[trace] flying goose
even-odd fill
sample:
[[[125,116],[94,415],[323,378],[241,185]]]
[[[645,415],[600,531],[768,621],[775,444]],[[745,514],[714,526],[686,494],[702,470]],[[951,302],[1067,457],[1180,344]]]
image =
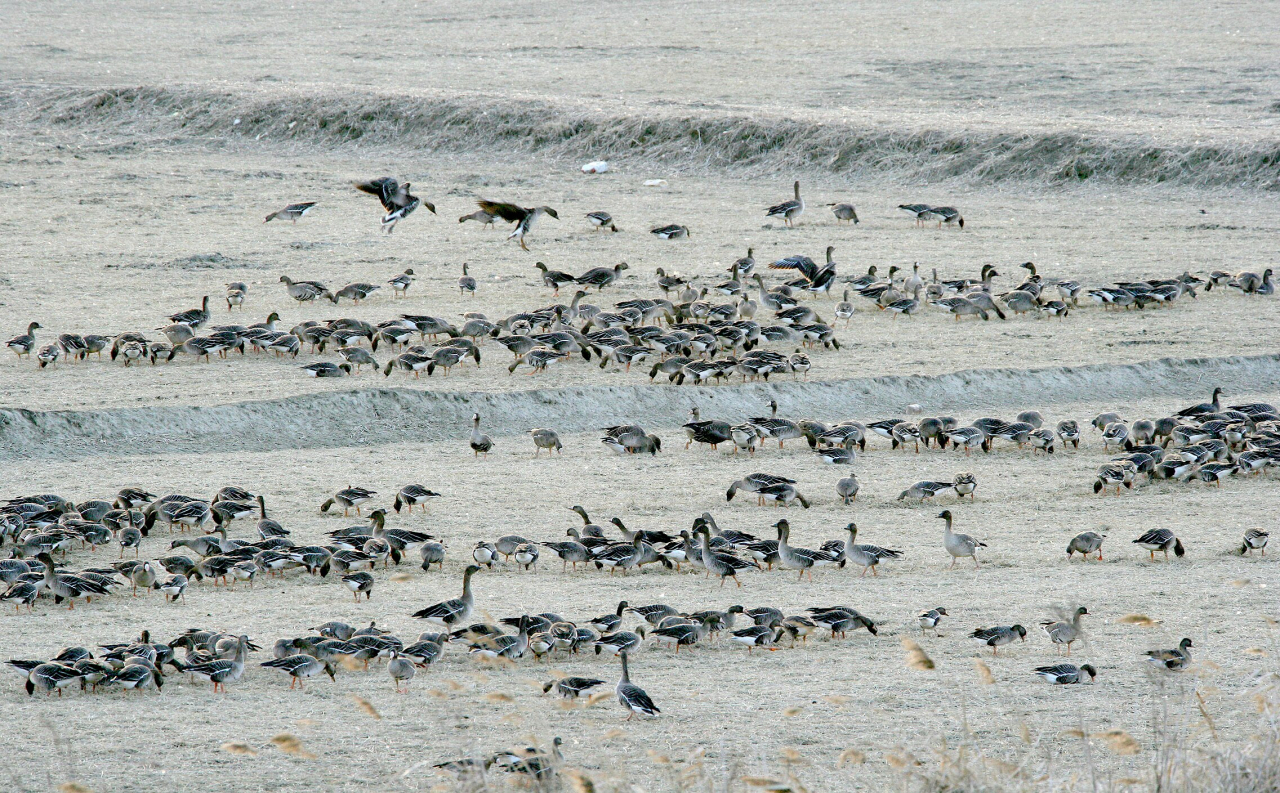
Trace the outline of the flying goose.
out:
[[[513,204],[481,200],[477,203],[481,210],[497,216],[510,223],[515,223],[516,227],[508,236],[507,240],[516,239],[524,251],[529,250],[524,238],[530,233],[535,222],[544,214],[558,220],[558,213],[549,206],[523,207]]]
[[[394,177],[382,177],[371,181],[355,183],[356,188],[361,191],[378,197],[386,212],[381,221],[381,227],[388,234],[392,233],[397,222],[405,218],[421,205],[426,207],[432,214],[436,214],[435,205],[410,194],[410,182],[399,183]]]

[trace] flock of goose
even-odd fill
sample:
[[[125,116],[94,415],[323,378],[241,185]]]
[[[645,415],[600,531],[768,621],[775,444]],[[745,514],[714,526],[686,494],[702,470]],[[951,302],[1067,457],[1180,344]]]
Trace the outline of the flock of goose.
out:
[[[374,323],[350,317],[305,321],[285,330],[274,311],[261,323],[212,325],[208,295],[199,306],[168,315],[161,342],[138,330],[121,333],[63,333],[46,345],[37,342],[38,320],[6,343],[19,357],[34,357],[40,368],[108,353],[125,364],[170,361],[181,354],[204,360],[246,350],[296,358],[306,345],[315,354],[333,347],[341,361],[317,360],[302,367],[308,377],[342,377],[370,370],[445,374],[470,357],[478,367],[485,339],[493,338],[515,355],[510,372],[526,365],[532,375],[576,355],[608,365],[651,364],[650,380],[662,373],[675,383],[721,382],[739,373],[746,380],[782,373],[807,374],[812,362],[803,347],[841,348],[834,325],[851,322],[858,309],[854,295],[893,317],[912,316],[931,306],[956,318],[1007,319],[1006,312],[1066,318],[1083,297],[1107,309],[1170,305],[1201,287],[1232,286],[1247,294],[1274,295],[1272,271],[1191,275],[1087,287],[1074,280],[1041,276],[1032,262],[1019,265],[1027,273],[1020,283],[1002,292],[993,286],[999,270],[986,264],[977,278],[923,278],[918,262],[909,272],[894,265],[883,280],[874,264],[862,275],[841,278],[830,246],[823,265],[800,253],[768,263],[766,268],[799,276],[766,288],[752,251],[729,267],[730,278],[699,287],[691,279],[658,267],[654,281],[661,294],[617,301],[606,307],[581,302],[588,288],[603,289],[619,281],[628,263],[594,267],[577,276],[537,264],[540,280],[558,295],[561,285],[580,287],[569,304],[555,302],[495,319],[480,311],[466,312],[461,323],[428,314],[402,314]],[[420,205],[435,213],[434,205],[411,194],[409,183],[385,177],[355,185],[362,191],[377,196],[386,211],[381,224],[388,233]],[[480,200],[478,211],[460,218],[489,226],[499,219],[516,225],[510,236],[527,250],[526,238],[540,217],[559,217],[554,209]],[[320,282],[279,277],[288,297],[300,303],[370,300],[383,284],[355,280],[335,290]],[[906,203],[900,207],[921,222],[964,227],[964,219],[955,208]],[[806,207],[796,181],[793,198],[768,208],[766,214],[793,226]],[[225,301],[229,312],[249,302],[249,286],[242,281],[226,284]],[[394,298],[406,296],[416,277],[411,267],[387,280]],[[270,214],[265,218],[298,221],[317,205],[303,201]],[[611,213],[596,210],[585,215],[593,228],[619,231]],[[478,283],[464,263],[457,287],[463,295],[477,293]],[[651,230],[664,239],[688,237],[688,227],[674,224]],[[830,295],[843,284],[843,298],[824,309],[802,297]],[[859,221],[852,204],[832,204],[837,221]],[[381,344],[389,351],[390,360],[374,358]]]

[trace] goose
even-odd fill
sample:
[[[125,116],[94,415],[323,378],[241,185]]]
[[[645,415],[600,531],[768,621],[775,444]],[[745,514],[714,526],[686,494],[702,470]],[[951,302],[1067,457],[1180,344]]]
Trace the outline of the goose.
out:
[[[299,303],[310,302],[320,298],[327,299],[336,304],[339,298],[317,281],[293,281],[288,275],[282,275],[278,281],[285,284],[287,293]]]
[[[412,268],[408,268],[401,273],[393,277],[386,282],[393,288],[393,297],[406,297],[408,290],[415,279],[415,274]]]
[[[1058,422],[1056,429],[1057,434],[1065,446],[1068,443],[1072,444],[1074,448],[1079,448],[1079,444],[1081,433],[1077,422],[1073,420],[1065,420]]]
[[[625,709],[629,711],[627,721],[637,714],[656,716],[661,712],[649,696],[643,689],[631,682],[628,667],[628,652],[624,650],[618,653],[621,660],[621,676],[615,688],[615,692],[619,703]]]
[[[645,636],[645,631],[644,627],[638,627],[635,632],[617,630],[602,636],[594,642],[595,653],[598,655],[607,650],[615,656],[625,653],[632,653],[642,648],[642,641]]]
[[[463,591],[460,597],[438,603],[415,612],[412,616],[428,620],[446,627],[464,624],[469,618],[474,607],[474,595],[471,588],[471,580],[473,575],[481,569],[478,565],[469,565],[464,572],[463,583]]]
[[[167,317],[172,323],[179,324],[184,324],[194,329],[202,326],[209,320],[210,316],[208,305],[209,298],[206,294],[202,299],[201,307],[197,309],[191,309],[176,313]]]
[[[1182,638],[1178,648],[1173,649],[1155,650],[1146,651],[1145,655],[1148,662],[1160,668],[1170,671],[1183,671],[1190,665],[1191,659],[1190,649],[1193,645],[1191,638]]]
[[[480,417],[478,412],[473,414],[472,420],[473,426],[469,444],[473,451],[473,455],[478,457],[479,453],[483,453],[487,456],[493,447],[493,443],[492,439],[489,435],[481,433],[479,429],[480,421]]]
[[[770,207],[766,211],[766,217],[782,217],[786,226],[793,226],[795,220],[805,211],[805,203],[800,193],[800,183],[797,179],[793,184],[794,198]]]
[[[831,203],[833,215],[837,218],[837,224],[841,221],[849,221],[856,226],[859,221],[854,205],[849,203]]]
[[[931,209],[930,205],[917,203],[907,204],[898,205],[898,209],[902,210],[913,215],[916,221],[916,225],[921,226],[924,220],[924,214]]]
[[[771,502],[779,506],[789,507],[793,502],[798,501],[804,509],[810,508],[810,503],[793,484],[781,483],[760,488],[756,493],[763,503]]]
[[[1082,606],[1075,610],[1071,620],[1052,620],[1041,622],[1041,628],[1054,644],[1065,645],[1066,655],[1070,656],[1070,645],[1081,637],[1081,627],[1080,623],[1081,617],[1089,614],[1088,609]]]
[[[629,265],[624,261],[612,267],[596,267],[588,270],[573,280],[578,284],[584,286],[595,286],[598,291],[612,284],[620,278],[623,270],[629,269]]]
[[[878,629],[874,621],[861,614],[855,609],[845,606],[817,607],[807,609],[815,622],[826,625],[831,631],[833,639],[838,634],[842,639],[848,631],[866,628],[871,635],[878,635]]]
[[[472,555],[474,560],[480,565],[484,565],[492,569],[497,559],[498,553],[496,547],[491,543],[481,540],[475,545]]]
[[[427,512],[427,504],[431,499],[440,498],[441,494],[433,491],[420,484],[410,484],[403,487],[398,491],[393,503],[394,510],[398,513],[405,506],[411,514],[415,506],[420,506],[423,512]]]
[[[852,522],[845,527],[849,534],[848,540],[844,542],[843,555],[843,560],[863,567],[861,577],[865,577],[866,572],[870,570],[874,577],[878,575],[876,568],[882,559],[900,559],[904,552],[878,546],[856,543],[858,527]]]
[[[72,665],[57,662],[37,663],[26,673],[27,679],[25,685],[25,689],[29,696],[33,696],[36,690],[42,690],[48,695],[55,691],[61,696],[62,689],[82,679],[84,675]]]
[[[952,513],[948,510],[944,510],[936,516],[945,521],[944,548],[954,558],[950,567],[954,567],[959,558],[969,557],[973,559],[976,567],[981,567],[976,555],[977,549],[987,547],[986,544],[968,535],[955,533],[952,532]]]
[[[182,671],[212,683],[216,694],[220,685],[224,694],[226,691],[226,684],[238,682],[243,675],[246,657],[249,647],[249,636],[242,635],[236,640],[234,654],[231,659],[220,659],[184,667]]]
[[[953,297],[931,300],[930,304],[953,315],[958,323],[962,316],[980,316],[985,321],[989,321],[989,315],[986,310],[971,300],[961,297]]]
[[[529,431],[535,445],[535,457],[538,456],[541,450],[545,449],[550,453],[555,450],[558,453],[562,453],[563,446],[558,435],[554,430],[543,428],[534,428]]]
[[[1210,402],[1201,403],[1188,407],[1176,412],[1174,415],[1179,417],[1190,418],[1221,412],[1221,403],[1220,399],[1223,389],[1215,386]]]
[[[998,647],[1009,644],[1018,639],[1026,641],[1026,629],[1018,623],[1010,626],[999,626],[988,628],[978,628],[971,633],[970,637],[992,648],[994,656],[998,654]]]
[[[324,502],[321,506],[321,511],[326,513],[336,505],[343,507],[345,518],[349,513],[349,509],[355,508],[358,515],[361,515],[361,505],[371,500],[373,496],[377,495],[376,491],[372,491],[361,487],[350,486],[336,492],[334,496]]]
[[[20,358],[25,355],[29,358],[36,344],[35,335],[35,331],[42,328],[39,322],[31,322],[28,326],[26,332],[10,339],[5,345],[10,349]]]
[[[892,443],[892,448],[905,447],[908,442],[913,443],[916,453],[919,453],[920,432],[918,427],[913,423],[905,421],[896,421],[889,429],[889,433]]]
[[[687,226],[672,224],[654,228],[649,232],[662,239],[667,240],[687,238],[692,236]]]
[[[856,453],[852,448],[848,448],[841,446],[828,447],[815,449],[813,451],[820,461],[825,464],[832,465],[850,465],[855,461]]]
[[[550,692],[554,687],[559,695],[567,699],[576,699],[588,692],[594,687],[604,684],[603,680],[579,677],[565,677],[558,680],[547,681],[543,688],[544,694]]]
[[[477,203],[480,209],[496,216],[510,223],[515,223],[516,227],[508,236],[507,240],[516,239],[523,250],[529,251],[525,238],[531,231],[535,223],[541,216],[546,215],[558,220],[558,213],[549,206],[527,207],[521,207],[514,204],[481,200]]]
[[[761,436],[776,439],[779,443],[779,448],[784,448],[785,440],[803,437],[803,431],[797,423],[791,420],[778,418],[776,414],[778,406],[776,400],[771,399],[769,405],[771,412],[771,416],[767,418],[763,417],[756,417],[750,418],[746,421],[753,426],[760,432]]]
[[[358,190],[378,197],[386,213],[381,221],[381,228],[388,234],[392,233],[397,222],[405,218],[421,205],[426,207],[432,214],[436,214],[435,206],[431,203],[411,194],[409,182],[401,183],[393,177],[383,177],[365,182],[359,182],[354,185]]]
[[[1250,528],[1244,533],[1244,540],[1240,550],[1241,555],[1248,553],[1250,556],[1254,550],[1259,550],[1262,556],[1265,556],[1265,548],[1268,542],[1269,537],[1269,533],[1260,529]]]
[[[732,631],[730,640],[746,646],[749,654],[756,647],[776,651],[775,642],[786,631],[782,628],[775,629],[764,625],[756,625],[746,628]]]
[[[483,209],[471,213],[460,216],[458,220],[460,224],[469,221],[474,221],[479,223],[486,229],[491,228],[497,219],[497,216]]]
[[[1085,664],[1079,667],[1071,664],[1059,664],[1050,666],[1037,667],[1033,672],[1050,684],[1063,685],[1091,682],[1097,677],[1097,670],[1091,664]]]
[[[322,674],[326,674],[336,682],[336,670],[332,663],[320,660],[308,654],[292,654],[261,663],[263,667],[278,669],[292,678],[290,690],[300,685],[305,689],[305,679]]]
[[[35,558],[44,566],[41,586],[55,596],[55,604],[61,603],[65,598],[69,604],[69,610],[73,610],[75,601],[81,599],[90,604],[93,596],[110,594],[107,587],[83,576],[67,573],[56,572],[52,558],[48,552],[41,551]]]
[[[1154,551],[1162,551],[1167,562],[1169,551],[1173,550],[1175,556],[1180,558],[1185,555],[1185,550],[1179,538],[1176,537],[1171,529],[1163,528],[1150,530],[1132,542],[1147,550],[1150,554],[1150,560],[1154,562]]]
[[[688,437],[686,449],[694,442],[710,445],[714,451],[720,443],[733,440],[732,426],[728,422],[716,420],[701,420],[698,408],[695,406],[690,409],[689,414],[693,420],[682,425]]]
[[[741,588],[741,582],[737,576],[737,571],[753,567],[759,570],[759,564],[753,561],[749,562],[730,554],[714,551],[710,547],[710,528],[705,524],[701,524],[694,532],[701,535],[701,553],[702,563],[708,577],[712,574],[720,576],[722,588],[726,579],[730,577],[734,578],[736,585]]]
[[[931,498],[943,491],[954,488],[954,482],[940,482],[925,480],[916,483],[900,493],[897,500],[902,501],[908,499],[920,501]]]
[[[941,606],[923,611],[917,615],[917,621],[921,628],[922,632],[926,630],[932,630],[937,637],[938,633],[937,626],[940,622],[942,617],[948,616],[947,610]]]
[[[923,307],[924,302],[921,298],[922,285],[916,284],[911,291],[912,297],[899,299],[894,300],[885,304],[884,309],[893,313],[895,319],[898,314],[910,316],[916,314]]]
[[[370,573],[361,571],[342,576],[342,580],[345,586],[352,591],[357,603],[361,593],[365,594],[367,600],[371,599],[371,595],[374,583],[374,578]]]
[[[462,271],[462,275],[458,280],[458,285],[461,294],[465,295],[469,294],[474,295],[477,287],[477,282],[475,278],[468,273],[468,264],[463,262]]]
[[[838,480],[836,484],[836,493],[844,505],[849,505],[851,501],[855,501],[860,485],[854,472],[850,471],[849,475]]]
[[[357,305],[363,300],[367,299],[374,291],[383,288],[379,285],[362,282],[352,282],[333,293],[333,301],[336,305],[338,299],[345,298],[352,300]]]
[[[416,674],[416,667],[410,659],[403,657],[398,650],[392,649],[390,655],[387,666],[388,672],[398,693],[408,693],[408,684]],[[404,686],[403,691],[401,687],[402,682]]]
[[[159,589],[165,597],[167,602],[176,603],[180,598],[185,605],[185,590],[188,585],[188,579],[186,575],[182,574],[173,574],[166,580],[159,585]]]
[[[608,230],[615,233],[619,231],[616,226],[611,214],[605,211],[594,211],[585,214],[586,218],[592,226],[594,231],[604,230]]]
[[[843,295],[842,300],[834,307],[833,312],[837,320],[843,319],[845,322],[845,328],[849,327],[852,318],[856,311],[856,306],[849,299],[849,289],[845,289]]]
[[[731,501],[739,490],[758,494],[762,489],[778,485],[792,485],[797,484],[795,480],[780,476],[761,472],[756,472],[734,482],[730,486],[726,494],[726,501]],[[762,505],[763,501],[758,498],[758,503]]]
[[[43,369],[51,366],[55,366],[62,353],[60,347],[54,344],[44,345],[37,353],[36,356],[40,368]]]
[[[920,214],[922,220],[937,220],[939,229],[944,225],[955,225],[958,229],[963,230],[965,223],[964,219],[960,214],[958,210],[953,207],[929,207]]]
[[[1128,466],[1110,463],[1099,467],[1093,489],[1095,493],[1100,493],[1112,486],[1116,486],[1116,495],[1119,494],[1121,485],[1131,490],[1135,469],[1131,464]]]
[[[790,529],[789,521],[783,519],[773,524],[778,532],[778,562],[780,567],[799,571],[799,580],[803,579],[805,572],[809,573],[810,582],[812,580],[812,568],[816,566],[834,564],[838,561],[836,557],[826,551],[792,547],[788,544]]]
[[[1101,534],[1091,531],[1085,531],[1072,538],[1067,547],[1068,560],[1072,559],[1074,553],[1080,553],[1087,562],[1090,554],[1096,552],[1098,561],[1102,561],[1102,546],[1104,538]]]
[[[348,363],[336,365],[330,362],[317,362],[302,366],[301,368],[309,377],[318,378],[333,378],[344,377],[352,373],[353,369],[352,365]]]

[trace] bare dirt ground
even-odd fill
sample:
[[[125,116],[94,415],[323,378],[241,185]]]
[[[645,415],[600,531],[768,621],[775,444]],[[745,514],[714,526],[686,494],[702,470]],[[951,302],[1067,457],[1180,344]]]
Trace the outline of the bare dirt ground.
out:
[[[206,497],[227,483],[258,491],[300,545],[355,522],[317,509],[340,486],[371,486],[385,507],[401,484],[418,481],[444,494],[428,513],[391,519],[447,540],[445,570],[378,569],[372,600],[354,604],[341,582],[291,574],[232,589],[193,584],[183,605],[123,593],[66,611],[42,599],[31,614],[0,611],[0,658],[49,658],[64,646],[128,640],[144,629],[165,640],[192,626],[248,633],[265,646],[331,619],[389,627],[408,641],[427,628],[410,613],[456,593],[473,543],[510,533],[555,541],[578,522],[569,505],[640,528],[677,532],[707,510],[725,527],[766,535],[785,513],[797,544],[814,548],[856,520],[860,540],[905,551],[875,577],[829,568],[802,582],[786,571],[744,575],[741,590],[685,572],[563,572],[548,552],[535,575],[504,565],[476,576],[478,611],[487,619],[548,610],[582,622],[626,600],[685,609],[850,604],[880,622],[880,636],[816,637],[799,648],[750,654],[724,640],[685,651],[645,648],[631,670],[664,713],[630,723],[612,700],[564,709],[539,687],[558,672],[616,681],[617,661],[592,654],[491,669],[454,648],[398,696],[382,663],[293,690],[256,655],[226,696],[172,674],[162,694],[25,696],[18,675],[4,675],[11,752],[0,764],[4,789],[45,792],[72,780],[91,790],[452,789],[432,763],[562,735],[566,760],[605,790],[744,790],[743,776],[788,777],[810,790],[924,788],[965,756],[994,789],[1153,790],[1156,769],[1173,750],[1193,760],[1245,745],[1259,733],[1259,706],[1276,698],[1275,558],[1234,555],[1244,529],[1274,525],[1274,474],[1206,484],[1144,484],[1118,497],[1091,493],[1095,469],[1107,459],[1097,434],[1052,456],[1001,446],[991,455],[891,452],[881,439],[854,464],[863,490],[851,507],[834,498],[840,471],[821,465],[800,441],[746,458],[683,446],[679,414],[695,394],[706,419],[757,416],[774,394],[789,417],[884,419],[914,400],[963,421],[1037,408],[1052,423],[1117,409],[1127,418],[1164,416],[1228,382],[1228,402],[1280,401],[1274,355],[1277,301],[1223,289],[1159,310],[1112,312],[1084,305],[1064,320],[954,321],[937,311],[895,320],[861,302],[836,351],[812,351],[814,385],[727,388],[724,398],[577,361],[538,377],[508,376],[509,353],[489,342],[482,362],[430,380],[368,373],[332,381],[305,379],[298,366],[333,354],[123,367],[96,360],[44,370],[4,352],[0,378],[0,451],[9,469],[0,498],[52,491],[73,499],[108,498],[125,485]],[[619,115],[719,114],[858,126],[885,133],[1095,135],[1140,146],[1273,147],[1280,94],[1274,18],[1246,5],[1067,4],[1049,12],[981,2],[707,6],[651,2],[600,12],[599,4],[488,4],[482,9],[355,4],[187,7],[81,3],[0,14],[0,83],[7,109],[0,123],[0,329],[6,339],[38,320],[42,345],[62,333],[148,332],[210,294],[214,324],[280,317],[283,328],[307,319],[486,312],[492,319],[554,302],[533,262],[574,273],[627,260],[628,276],[591,303],[654,295],[658,266],[711,287],[750,245],[761,262],[833,246],[842,278],[896,265],[953,279],[994,263],[1011,288],[1032,260],[1043,274],[1087,283],[1274,267],[1280,212],[1269,190],[1142,183],[917,179],[840,173],[812,160],[784,173],[610,154],[610,174],[581,175],[582,156],[486,145],[465,151],[428,150],[431,129],[400,146],[244,137],[230,127],[183,138],[122,116],[115,127],[31,123],[24,103],[52,91],[134,86],[291,98],[353,94],[534,100],[570,110]],[[1101,670],[1095,686],[1048,687],[1030,671],[1059,658],[1036,624],[1075,603],[1089,607],[1086,640],[1071,656]],[[361,306],[293,303],[278,278],[382,282],[409,266],[419,279],[403,301],[382,290]],[[501,232],[456,222],[480,197],[557,207],[561,220],[542,219],[524,253]],[[420,209],[388,236],[378,233],[379,206],[350,183],[386,173],[409,179],[440,215]],[[728,483],[756,469],[794,477],[815,506],[785,511],[723,498]],[[589,429],[640,414],[665,443],[658,457],[614,457]],[[966,470],[980,479],[976,500],[910,506],[895,500],[904,487]],[[947,568],[939,509],[986,543],[982,568]],[[918,228],[895,206],[916,201],[960,206],[966,230]],[[1185,559],[1150,562],[1130,540],[1154,527],[1172,527],[1188,548]],[[1194,667],[1177,676],[1153,676],[1141,654],[1194,639]],[[976,626],[1026,624],[1029,638],[993,657],[966,636]],[[763,217],[799,176],[810,207],[795,230]],[[471,456],[464,415],[482,403],[497,446],[488,459]],[[1066,561],[1066,541],[1083,530],[1105,531],[1104,562]],[[563,429],[564,454],[536,460],[526,430],[534,421]],[[265,213],[302,199],[321,203],[298,225],[260,222]],[[935,605],[949,609],[939,637],[919,635],[913,615]],[[219,299],[228,281],[250,284],[245,311],[227,312]],[[862,223],[837,227],[823,203],[854,202]],[[688,224],[691,239],[664,243],[646,232],[667,222]],[[268,742],[279,733],[296,734],[313,757],[283,754]],[[582,215],[608,209],[623,232],[595,234]],[[911,669],[901,638],[917,640],[937,668]],[[72,551],[69,566],[103,564],[118,552]],[[369,391],[387,386],[440,393],[421,402]],[[161,530],[142,543],[142,556],[165,556],[170,537]],[[1132,368],[1026,374],[1023,369],[1134,364]],[[463,261],[480,283],[474,298],[455,288]],[[332,395],[282,418],[293,396]],[[1206,364],[1146,365],[1155,358],[1203,358]],[[1152,628],[1117,622],[1129,614],[1149,615]],[[834,299],[809,301],[827,320]],[[242,741],[256,756],[219,748]]]

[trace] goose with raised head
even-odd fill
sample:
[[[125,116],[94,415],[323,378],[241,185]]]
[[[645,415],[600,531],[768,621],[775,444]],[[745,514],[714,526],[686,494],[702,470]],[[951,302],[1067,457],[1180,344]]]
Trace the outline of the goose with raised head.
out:
[[[986,544],[966,534],[954,533],[952,529],[953,516],[950,510],[944,510],[936,516],[945,521],[944,549],[954,558],[950,567],[954,567],[959,558],[972,558],[976,567],[981,567],[977,556],[977,549],[987,547]]]
[[[787,226],[793,226],[795,220],[805,211],[805,204],[800,192],[800,183],[797,179],[793,185],[794,198],[769,207],[766,211],[766,217],[781,217]]]
[[[484,453],[486,457],[493,447],[493,440],[489,435],[481,433],[479,428],[480,424],[480,416],[478,412],[473,414],[472,421],[473,427],[471,433],[469,444],[473,451],[474,456]]]
[[[1070,655],[1071,644],[1080,639],[1082,634],[1081,623],[1081,618],[1090,614],[1086,607],[1082,606],[1076,609],[1070,619],[1048,620],[1041,623],[1041,627],[1049,638],[1052,643],[1065,646],[1066,655]]]
[[[447,628],[467,622],[474,608],[475,600],[471,585],[472,576],[481,569],[478,565],[469,565],[464,572],[462,593],[460,597],[444,601],[414,612],[412,616],[434,622]]]
[[[660,711],[645,690],[631,682],[628,666],[628,651],[621,651],[619,655],[621,662],[621,676],[615,688],[615,692],[620,705],[629,712],[627,721],[637,714],[656,716]]]

